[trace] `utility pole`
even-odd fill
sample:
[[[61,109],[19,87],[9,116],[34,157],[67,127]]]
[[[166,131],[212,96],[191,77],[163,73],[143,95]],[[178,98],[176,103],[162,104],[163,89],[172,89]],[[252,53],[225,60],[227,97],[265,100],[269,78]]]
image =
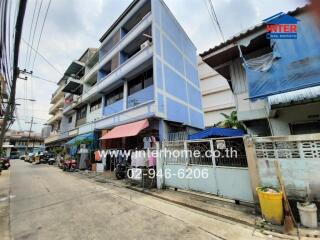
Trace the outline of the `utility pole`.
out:
[[[20,72],[18,66],[19,53],[21,37],[22,33],[23,22],[25,14],[27,2],[27,0],[21,0],[23,1],[19,1],[19,6],[16,23],[15,28],[14,50],[13,59],[13,71],[12,84],[9,98],[5,113],[0,135],[0,152],[4,151],[3,150],[3,146],[4,136],[7,130],[7,126],[10,119],[11,122],[15,106],[16,83]]]
[[[29,132],[27,141],[27,145],[25,151],[25,155],[29,154],[28,153],[28,150],[29,142],[31,134],[33,123],[33,116],[31,119]]]

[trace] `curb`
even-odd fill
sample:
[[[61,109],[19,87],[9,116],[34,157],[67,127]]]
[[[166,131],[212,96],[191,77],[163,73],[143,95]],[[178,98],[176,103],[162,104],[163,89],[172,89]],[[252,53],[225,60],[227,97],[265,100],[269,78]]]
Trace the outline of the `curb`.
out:
[[[189,208],[195,210],[208,214],[230,220],[231,221],[235,222],[252,227],[255,227],[255,224],[252,224],[246,221],[236,218],[235,218],[225,215],[215,212],[202,208],[189,204],[178,201],[173,200],[156,194],[139,189],[135,188],[136,187],[127,186],[126,188],[130,189],[131,190],[146,194],[150,196],[156,197],[156,198],[176,204]]]

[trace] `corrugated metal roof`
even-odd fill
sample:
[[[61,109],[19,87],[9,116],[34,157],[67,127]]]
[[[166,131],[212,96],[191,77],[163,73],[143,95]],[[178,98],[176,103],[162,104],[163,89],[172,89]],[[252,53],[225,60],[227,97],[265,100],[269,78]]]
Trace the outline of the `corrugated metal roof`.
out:
[[[270,109],[274,109],[288,106],[292,105],[303,104],[307,103],[312,102],[320,101],[320,86],[313,86],[315,87],[311,87],[297,90],[278,94],[274,95],[268,97],[268,104],[270,107]]]
[[[257,32],[265,27],[265,23],[262,22],[262,23],[256,25],[250,28],[249,28],[242,32],[231,37],[231,38],[208,50],[203,52],[204,53],[198,54],[202,57],[206,57],[205,56],[222,48],[226,46],[242,39],[256,32]],[[306,6],[296,8],[295,10],[287,12],[286,14],[291,15],[296,15],[302,12],[309,10],[309,6],[311,5],[304,5]]]

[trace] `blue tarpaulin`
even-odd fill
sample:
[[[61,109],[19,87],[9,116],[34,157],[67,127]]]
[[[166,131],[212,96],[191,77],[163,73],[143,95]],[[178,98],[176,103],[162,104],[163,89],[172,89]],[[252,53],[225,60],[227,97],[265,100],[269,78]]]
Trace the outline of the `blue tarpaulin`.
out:
[[[209,128],[194,134],[188,136],[188,140],[202,139],[212,137],[231,137],[242,136],[244,135],[244,131],[240,129],[226,128],[210,127],[212,128]]]
[[[274,47],[274,51],[280,58],[274,61],[270,69],[266,71],[257,71],[244,64],[248,85],[250,99],[264,98],[270,95],[286,92],[313,86],[320,85],[320,32],[315,23],[311,15],[304,14],[298,17],[300,21],[297,24],[297,39],[270,39],[271,43]]]
[[[94,139],[94,133],[86,133],[88,134],[83,134],[75,137],[67,142],[65,145],[67,145],[69,150],[69,154],[74,157],[76,155],[77,151],[77,146],[74,145],[77,141],[86,139],[91,140],[93,141],[89,146],[86,147],[91,148],[93,148]]]

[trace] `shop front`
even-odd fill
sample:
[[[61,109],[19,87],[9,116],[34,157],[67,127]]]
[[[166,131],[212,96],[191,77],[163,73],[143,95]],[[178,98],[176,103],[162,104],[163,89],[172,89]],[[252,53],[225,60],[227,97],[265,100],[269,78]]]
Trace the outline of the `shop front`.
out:
[[[100,139],[100,148],[105,154],[100,157],[106,171],[117,171],[117,167],[122,166],[127,166],[126,169],[132,172],[140,172],[155,167],[155,158],[149,155],[154,149],[155,151],[156,144],[159,140],[158,120],[151,118],[117,126],[109,130],[102,131],[103,135]]]

